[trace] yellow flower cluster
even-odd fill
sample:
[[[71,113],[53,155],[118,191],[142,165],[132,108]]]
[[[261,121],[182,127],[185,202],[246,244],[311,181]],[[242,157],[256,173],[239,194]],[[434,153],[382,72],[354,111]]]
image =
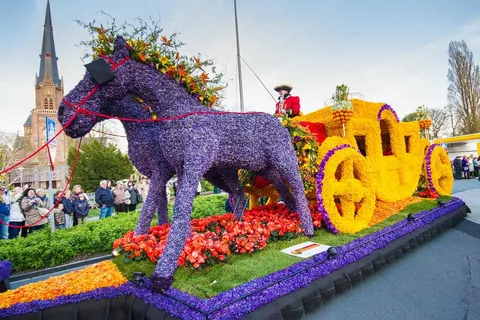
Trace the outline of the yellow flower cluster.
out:
[[[117,287],[127,282],[127,280],[120,272],[114,264],[110,261],[106,261],[85,268],[81,270],[50,278],[46,280],[34,283],[28,284],[17,289],[10,290],[0,294],[0,308],[6,308],[18,303],[24,303],[39,300],[48,300],[63,296],[73,295],[90,291],[100,288],[113,286]]]
[[[367,169],[368,165],[364,157],[356,150],[352,146],[336,151],[333,155],[329,157],[323,170],[323,175],[321,191],[321,198],[323,202],[323,207],[328,215],[330,222],[334,226],[337,231],[344,233],[355,233],[367,227],[372,218],[375,207],[375,192],[372,178]],[[337,137],[332,137],[326,139],[320,148],[319,153],[324,157],[328,156],[328,152],[337,146],[348,143],[348,140]]]
[[[385,103],[375,103],[353,99],[353,117],[346,125],[346,140],[364,155],[367,162],[366,171],[371,177],[378,199],[389,202],[397,201],[408,198],[415,192],[421,172],[425,149],[428,143],[425,139],[420,139],[418,122],[398,122],[392,111],[386,110],[382,111],[380,122],[377,118],[378,112]],[[338,122],[334,121],[332,108],[328,107],[295,119],[299,121],[323,122],[326,126],[328,136],[342,136],[342,129]]]
[[[280,196],[278,192],[274,186],[271,184],[262,188],[256,188],[250,185],[244,185],[244,192],[248,194],[249,198],[249,211],[256,207],[261,206],[261,199],[266,198],[268,199],[265,204],[267,205],[275,203],[280,200]]]
[[[180,54],[178,50],[184,44],[176,39],[177,33],[169,36],[161,35],[162,29],[153,21],[148,22],[138,19],[138,25],[124,24],[120,26],[116,25],[115,20],[111,21],[109,26],[96,25],[95,21],[87,24],[83,24],[93,39],[80,43],[92,49],[92,54],[87,54],[86,57],[91,56],[95,58],[113,53],[115,39],[119,36],[124,37],[130,48],[130,53],[132,58],[143,63],[148,64],[177,81],[191,94],[198,98],[201,103],[209,107],[216,105],[221,97],[219,92],[224,88],[222,84],[222,74],[216,72],[213,61],[200,59],[200,56],[188,57]]]
[[[433,150],[431,157],[431,173],[432,179],[431,179],[433,186],[439,195],[450,195],[452,191],[453,187],[453,174],[449,158],[447,153],[445,149],[440,146],[436,146]]]

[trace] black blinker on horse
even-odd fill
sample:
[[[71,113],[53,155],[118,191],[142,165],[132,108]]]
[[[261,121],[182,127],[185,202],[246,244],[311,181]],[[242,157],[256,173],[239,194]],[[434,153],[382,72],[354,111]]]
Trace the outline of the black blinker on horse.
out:
[[[114,74],[110,66],[105,60],[101,59],[97,59],[85,65],[85,66],[87,70],[90,74],[95,82],[96,83],[100,85],[102,85],[114,79]]]

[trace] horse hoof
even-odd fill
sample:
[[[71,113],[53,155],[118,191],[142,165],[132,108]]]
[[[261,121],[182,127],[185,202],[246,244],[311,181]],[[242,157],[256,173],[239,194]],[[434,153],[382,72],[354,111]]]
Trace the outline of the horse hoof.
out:
[[[162,293],[169,289],[173,282],[173,276],[167,277],[161,277],[154,274],[151,278],[152,286],[152,291],[158,293]]]

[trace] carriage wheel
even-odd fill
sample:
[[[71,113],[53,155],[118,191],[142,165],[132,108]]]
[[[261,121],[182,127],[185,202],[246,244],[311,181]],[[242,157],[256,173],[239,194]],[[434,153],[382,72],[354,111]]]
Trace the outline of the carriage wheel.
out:
[[[249,199],[249,210],[250,210],[262,205],[261,200],[263,198],[267,198],[266,205],[272,204],[277,202],[280,200],[280,196],[272,184],[262,188],[248,187],[244,187],[244,190],[247,195]]]
[[[375,194],[371,179],[367,173],[367,163],[363,156],[351,146],[347,144],[341,144],[331,149],[325,153],[320,164],[317,176],[317,201],[319,211],[328,230],[334,233],[355,233],[367,227],[373,215],[375,207]]]
[[[425,172],[429,189],[433,189],[440,195],[450,195],[452,191],[453,185],[453,175],[450,161],[447,153],[444,148],[437,144],[433,144],[428,147],[425,158]]]

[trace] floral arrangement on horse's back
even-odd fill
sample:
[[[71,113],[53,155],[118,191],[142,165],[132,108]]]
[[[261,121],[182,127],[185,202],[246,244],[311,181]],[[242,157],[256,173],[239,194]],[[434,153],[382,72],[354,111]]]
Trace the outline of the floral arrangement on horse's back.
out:
[[[225,87],[222,83],[223,74],[217,73],[212,59],[203,60],[200,56],[190,57],[180,54],[179,49],[185,44],[177,40],[177,32],[168,36],[163,34],[163,29],[154,21],[145,21],[138,18],[138,26],[125,23],[119,26],[113,17],[107,26],[99,25],[94,21],[89,23],[77,22],[87,30],[92,38],[87,41],[82,41],[81,45],[91,48],[92,52],[86,54],[83,58],[96,58],[113,54],[114,48],[114,41],[118,36],[122,36],[129,46],[131,57],[140,62],[150,65],[159,71],[169,76],[184,86],[188,92],[198,98],[203,105],[210,107],[217,105],[221,97],[220,91]]]

